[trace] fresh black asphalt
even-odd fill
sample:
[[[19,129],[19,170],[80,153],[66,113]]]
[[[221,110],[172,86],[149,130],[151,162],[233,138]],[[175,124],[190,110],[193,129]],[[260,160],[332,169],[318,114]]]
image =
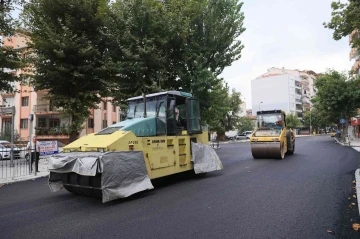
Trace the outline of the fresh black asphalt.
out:
[[[353,193],[354,171],[360,166],[359,153],[351,148],[338,145],[328,135],[319,137],[297,138],[295,154],[280,160],[262,159],[257,161],[252,158],[249,143],[238,143],[222,145],[217,151],[224,165],[224,170],[210,173],[205,178],[196,178],[186,175],[155,181],[154,185],[156,189],[138,194],[127,199],[119,200],[104,204],[98,199],[73,195],[64,190],[54,193],[50,192],[46,178],[0,186],[0,238],[157,238],[286,238],[360,238],[360,233],[351,229],[352,222],[360,222],[357,206],[349,207]]]

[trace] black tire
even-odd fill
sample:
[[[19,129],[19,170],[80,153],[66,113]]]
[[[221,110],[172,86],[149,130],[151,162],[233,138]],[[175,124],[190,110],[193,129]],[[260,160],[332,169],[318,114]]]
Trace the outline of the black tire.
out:
[[[288,150],[288,153],[287,151],[288,155],[293,155],[295,150],[295,142],[293,142],[292,145],[292,149]]]
[[[290,155],[294,154],[295,148],[295,140],[293,139],[292,138],[290,130],[287,130],[286,134],[287,144],[288,148],[287,146],[287,154]]]

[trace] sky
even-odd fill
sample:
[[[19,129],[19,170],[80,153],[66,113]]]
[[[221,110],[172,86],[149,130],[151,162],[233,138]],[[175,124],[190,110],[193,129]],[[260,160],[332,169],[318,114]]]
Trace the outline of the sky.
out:
[[[242,99],[245,100],[247,109],[251,109],[251,80],[267,72],[267,69],[274,67],[290,69],[307,70],[312,70],[317,73],[324,72],[328,69],[334,69],[340,71],[346,71],[350,70],[353,62],[349,60],[349,55],[350,49],[348,37],[342,39],[338,41],[333,40],[332,35],[332,30],[324,28],[323,23],[331,20],[331,0],[244,0],[243,11],[245,16],[244,25],[246,31],[239,37],[245,47],[242,52],[242,57],[224,70],[220,76],[224,78],[231,88],[234,88],[242,94]]]

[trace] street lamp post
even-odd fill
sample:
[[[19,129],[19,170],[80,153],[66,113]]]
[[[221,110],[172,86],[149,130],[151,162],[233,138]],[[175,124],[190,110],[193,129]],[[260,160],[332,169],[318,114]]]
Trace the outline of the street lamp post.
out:
[[[260,102],[259,105],[259,112],[260,110],[260,105],[264,102]]]
[[[312,121],[311,123],[312,119],[312,111],[311,107],[312,109],[311,101],[312,97],[310,97],[310,136],[312,133]]]
[[[311,106],[310,109],[310,136],[312,134],[312,130],[311,119],[311,113],[312,115],[311,110]]]

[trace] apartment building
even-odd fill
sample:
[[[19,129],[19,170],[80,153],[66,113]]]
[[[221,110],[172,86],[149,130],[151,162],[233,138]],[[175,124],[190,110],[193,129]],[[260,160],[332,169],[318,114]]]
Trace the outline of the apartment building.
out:
[[[314,81],[316,77],[316,73],[312,71],[289,70],[282,68],[276,68],[274,67],[269,69],[266,73],[253,80],[251,84],[252,94],[252,111],[255,116],[257,111],[264,110],[281,109],[288,113],[294,114],[301,119],[304,113],[310,110],[312,106],[311,98],[316,95],[316,89],[314,85]]]
[[[355,73],[360,74],[360,58],[359,49],[351,47],[350,56],[349,54],[350,61],[354,60],[354,65],[353,63],[352,69]],[[351,45],[354,40],[360,38],[360,32],[357,30],[355,30],[350,34],[349,39],[349,45]]]
[[[53,106],[51,101],[47,97],[48,90],[36,91],[29,84],[29,82],[19,82],[12,85],[17,91],[16,93],[0,92],[1,96],[0,101],[0,106],[5,107],[15,107],[14,127],[16,132],[19,136],[21,141],[28,141],[30,134],[30,123],[28,118],[31,113],[34,117],[32,128],[33,134],[36,134],[39,140],[57,140],[65,144],[69,143],[69,136],[67,129],[71,121],[70,117],[66,117],[61,113],[61,109]],[[119,107],[111,103],[111,98],[103,98],[103,102],[98,105],[98,109],[89,109],[90,113],[90,117],[84,123],[80,136],[92,133],[95,133],[120,120],[121,113]],[[26,36],[18,34],[9,39],[7,38],[3,39],[3,44],[11,46],[23,52],[23,57],[26,57],[27,42],[28,40]],[[12,114],[2,114],[0,117],[0,132],[12,127]],[[20,75],[24,70],[20,70],[12,73]]]

